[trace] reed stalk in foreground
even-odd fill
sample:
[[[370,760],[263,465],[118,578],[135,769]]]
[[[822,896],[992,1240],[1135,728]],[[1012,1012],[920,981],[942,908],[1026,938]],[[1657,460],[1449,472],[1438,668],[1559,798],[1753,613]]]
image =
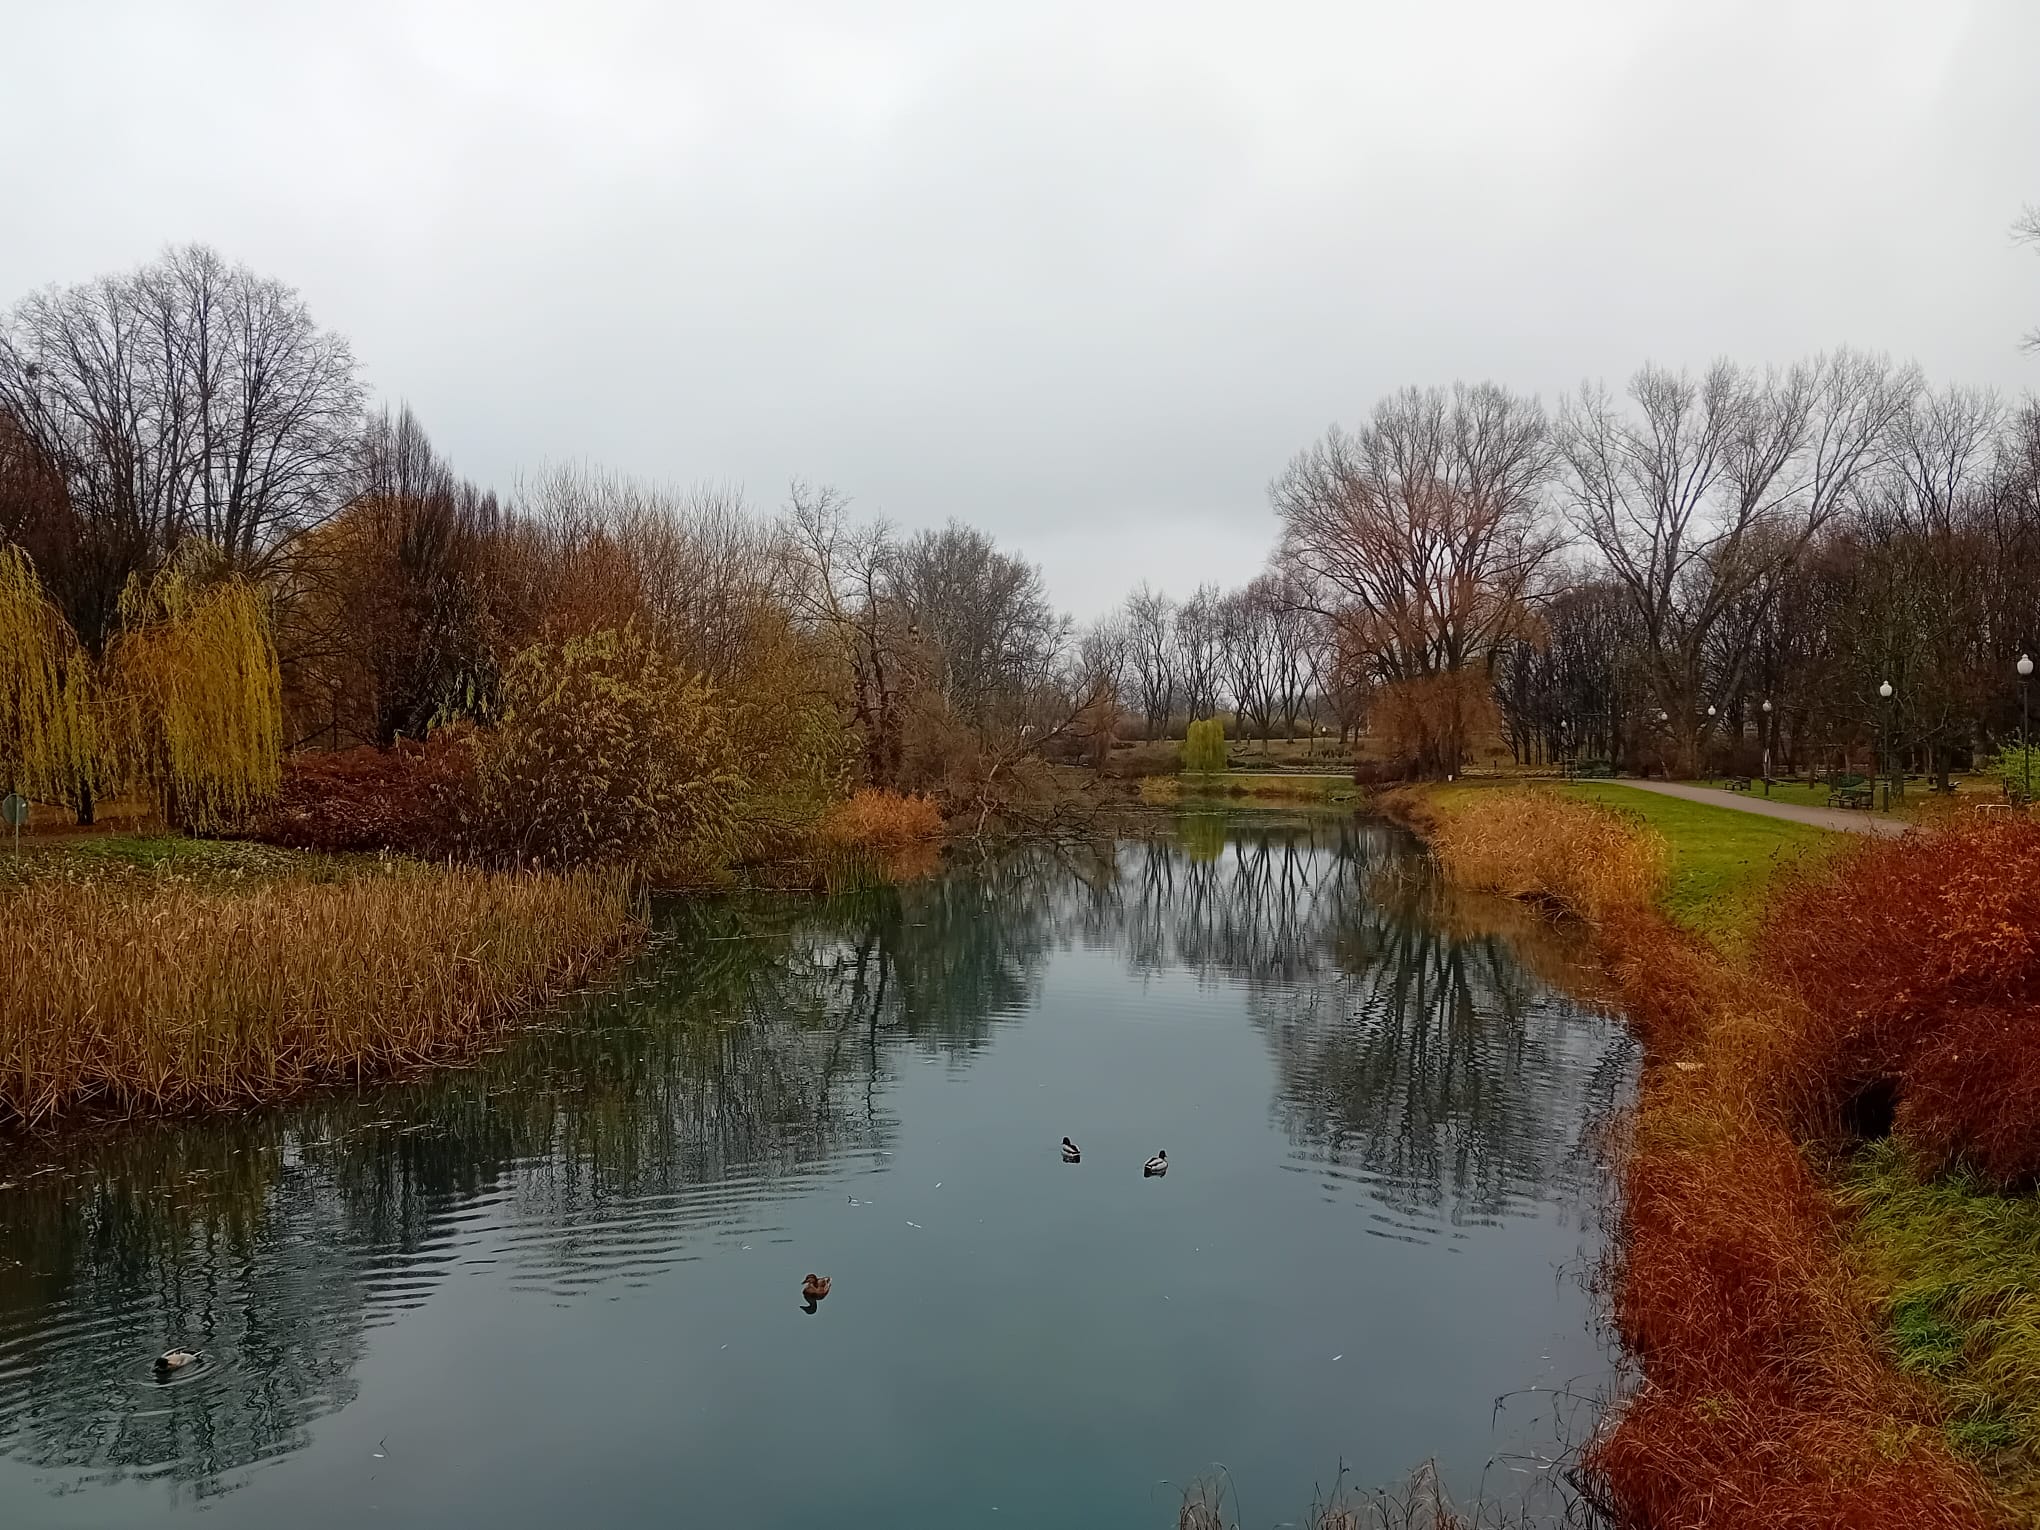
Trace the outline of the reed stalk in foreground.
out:
[[[0,970],[0,1123],[39,1123],[62,1115],[228,1107],[273,1099],[316,1084],[362,1080],[460,1056],[509,1019],[582,983],[642,934],[638,896],[621,874],[500,875],[444,867],[328,883],[274,882],[243,889],[57,881],[30,882],[0,898],[11,958]]]

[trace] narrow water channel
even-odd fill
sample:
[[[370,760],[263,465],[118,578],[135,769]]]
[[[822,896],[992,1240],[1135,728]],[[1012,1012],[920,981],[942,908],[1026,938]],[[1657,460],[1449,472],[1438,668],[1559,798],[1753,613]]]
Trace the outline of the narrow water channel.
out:
[[[640,1524],[867,1527],[1172,1526],[1181,1483],[1224,1467],[1253,1527],[1292,1520],[1341,1467],[1363,1487],[1399,1478],[1432,1456],[1458,1493],[1520,1488],[1581,1414],[1555,1397],[1604,1388],[1611,1359],[1580,1276],[1598,1248],[1592,1127],[1630,1088],[1635,1058],[1623,1032],[1549,981],[1571,953],[1529,924],[1447,898],[1406,834],[1365,818],[1190,818],[1175,837],[1066,851],[1034,847],[902,887],[823,899],[752,896],[670,906],[652,948],[621,978],[468,1070],[230,1119],[109,1129],[0,1149],[0,1524],[279,1526]],[[202,1352],[190,1371],[159,1383],[150,1362],[172,1344]],[[809,1270],[834,1280],[813,1314],[799,1296]],[[1165,1148],[1169,1174],[1145,1179],[1142,1163]]]

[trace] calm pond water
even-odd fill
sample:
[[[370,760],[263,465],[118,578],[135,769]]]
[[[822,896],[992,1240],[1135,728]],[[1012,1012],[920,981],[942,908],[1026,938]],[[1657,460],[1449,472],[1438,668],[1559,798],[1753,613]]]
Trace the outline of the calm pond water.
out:
[[[1605,1387],[1610,1357],[1579,1275],[1598,1242],[1591,1126],[1629,1090],[1634,1056],[1620,1029],[1549,985],[1566,951],[1497,932],[1502,911],[1448,900],[1402,832],[1364,818],[1188,818],[1176,837],[1066,852],[1035,848],[899,888],[824,899],[754,897],[677,905],[617,990],[582,1001],[472,1069],[225,1121],[120,1128],[0,1151],[0,1525],[126,1526],[200,1517],[217,1526],[687,1524],[881,1527],[1172,1526],[1181,1484],[1224,1464],[1255,1527],[1294,1519],[1343,1464],[1363,1487],[1398,1479],[1432,1456],[1458,1491],[1528,1482],[1559,1424],[1549,1389]],[[150,1362],[173,1343],[203,1351],[201,1363],[160,1384]],[[808,1270],[832,1275],[835,1291],[809,1316],[798,1296]],[[1082,1144],[1080,1166],[1059,1161],[1063,1133]],[[1157,1148],[1172,1172],[1142,1178]]]

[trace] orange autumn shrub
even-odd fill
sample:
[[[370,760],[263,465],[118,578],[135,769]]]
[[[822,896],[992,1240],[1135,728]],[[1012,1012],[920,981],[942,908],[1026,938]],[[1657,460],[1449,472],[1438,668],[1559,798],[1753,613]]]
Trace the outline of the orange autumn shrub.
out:
[[[339,751],[304,751],[286,759],[277,798],[255,826],[254,838],[292,848],[329,852],[385,850],[438,858],[453,852],[472,789],[472,762],[463,730],[441,730],[422,742],[400,740],[388,750],[366,745]]]
[[[821,832],[824,842],[843,848],[893,852],[941,838],[944,819],[932,797],[902,794],[874,788],[862,788],[834,808],[823,821]]]

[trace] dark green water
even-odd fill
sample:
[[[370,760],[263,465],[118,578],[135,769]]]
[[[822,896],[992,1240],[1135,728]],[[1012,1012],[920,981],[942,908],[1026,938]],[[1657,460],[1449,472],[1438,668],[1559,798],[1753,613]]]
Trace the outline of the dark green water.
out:
[[[1604,1388],[1610,1359],[1579,1273],[1598,1248],[1590,1128],[1630,1087],[1632,1051],[1619,1030],[1539,980],[1565,953],[1512,943],[1440,893],[1408,838],[1366,819],[1190,819],[1179,839],[1065,853],[1035,849],[883,893],[679,905],[618,991],[584,1001],[472,1069],[229,1121],[133,1127],[0,1151],[0,1526],[123,1526],[189,1519],[225,1526],[665,1524],[878,1527],[1173,1526],[1179,1484],[1224,1464],[1255,1527],[1290,1521],[1340,1468],[1368,1487],[1435,1457],[1457,1491],[1511,1492],[1550,1477],[1537,1463],[1593,1417],[1551,1394]],[[158,1384],[150,1361],[173,1343],[203,1351],[199,1366]],[[814,1316],[798,1300],[809,1269],[836,1283]],[[1140,1165],[1162,1147],[1172,1172],[1144,1181]],[[1085,1150],[1080,1166],[1058,1160],[1064,1132]]]

